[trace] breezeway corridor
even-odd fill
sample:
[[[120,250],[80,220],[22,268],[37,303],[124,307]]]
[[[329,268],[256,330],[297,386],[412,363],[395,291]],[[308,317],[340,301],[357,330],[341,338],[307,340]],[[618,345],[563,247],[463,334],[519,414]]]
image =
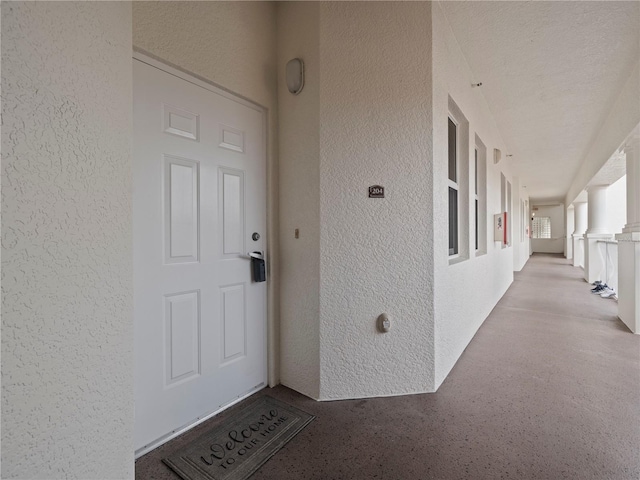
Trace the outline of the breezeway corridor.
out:
[[[484,323],[438,392],[433,394],[332,402],[316,402],[282,386],[262,391],[256,395],[269,394],[318,416],[313,422],[261,468],[251,479],[339,480],[354,479],[538,479],[623,480],[640,478],[640,341],[616,316],[616,300],[604,299],[590,293],[581,268],[572,267],[562,256],[535,254],[530,260]],[[160,459],[226,418],[227,413],[244,406],[246,401],[136,461],[136,479],[178,479]]]

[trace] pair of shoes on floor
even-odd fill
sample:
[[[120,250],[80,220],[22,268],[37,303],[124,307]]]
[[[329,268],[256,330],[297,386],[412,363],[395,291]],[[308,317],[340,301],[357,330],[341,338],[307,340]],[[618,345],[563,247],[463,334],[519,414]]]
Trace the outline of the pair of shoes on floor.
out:
[[[603,291],[600,292],[600,296],[603,298],[608,298],[617,299],[617,296],[615,291],[611,288],[606,287]]]
[[[609,288],[607,284],[605,283],[599,283],[595,288],[591,289],[591,292],[595,294],[599,294],[603,292],[605,290]]]
[[[592,283],[590,284],[594,286],[595,286],[599,285],[603,283],[601,280],[597,280]]]

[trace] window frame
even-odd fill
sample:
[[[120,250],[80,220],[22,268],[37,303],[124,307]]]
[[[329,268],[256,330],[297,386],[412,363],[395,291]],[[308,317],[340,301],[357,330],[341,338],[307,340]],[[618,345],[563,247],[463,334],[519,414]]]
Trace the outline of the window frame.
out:
[[[474,137],[474,150],[477,151],[477,159],[475,171],[477,185],[477,189],[475,195],[470,192],[471,198],[478,203],[477,212],[477,247],[473,256],[478,257],[487,254],[489,241],[488,236],[488,227],[487,223],[488,219],[487,198],[487,147],[476,131]],[[476,159],[474,151],[474,161]]]
[[[520,241],[521,243],[525,241],[525,203],[523,199],[521,199],[520,218]]]
[[[455,230],[455,245],[452,250],[450,245],[448,259],[455,259],[460,257],[460,190],[459,175],[460,171],[459,138],[460,123],[451,112],[448,113],[447,132],[447,192],[448,214],[448,238],[450,241],[451,233],[451,210],[450,191],[455,190],[456,205],[455,218],[456,223]],[[450,147],[451,143],[449,122],[453,123],[455,136],[453,144],[455,145],[455,159],[454,170],[455,181],[450,178]]]
[[[475,221],[475,249],[476,255],[479,250],[479,203],[478,180],[478,159],[479,153],[477,145],[474,145],[474,195],[473,197],[474,201]]]
[[[512,234],[513,236],[513,218],[512,205],[513,201],[512,192],[512,186],[510,181],[506,179],[506,208],[507,218],[506,227],[507,239],[507,243],[506,247],[512,247],[513,241]]]

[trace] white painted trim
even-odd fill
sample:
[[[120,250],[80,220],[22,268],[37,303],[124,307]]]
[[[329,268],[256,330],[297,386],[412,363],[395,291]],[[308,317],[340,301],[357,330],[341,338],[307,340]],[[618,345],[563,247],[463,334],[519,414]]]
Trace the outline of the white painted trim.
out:
[[[210,81],[196,74],[187,71],[177,66],[159,59],[147,53],[137,49],[133,54],[134,59],[184,80],[198,86],[253,109],[265,115],[265,121],[267,108]]]
[[[195,419],[185,425],[162,437],[135,451],[135,460],[146,454],[195,427],[254,394],[264,388],[266,384],[262,383],[228,403],[213,411]]]

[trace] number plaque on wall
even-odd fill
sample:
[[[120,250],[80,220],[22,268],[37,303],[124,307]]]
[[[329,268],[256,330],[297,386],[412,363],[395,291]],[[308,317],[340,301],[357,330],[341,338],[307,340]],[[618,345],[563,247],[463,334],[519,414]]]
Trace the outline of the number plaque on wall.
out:
[[[374,185],[369,187],[369,198],[384,198],[384,187],[379,185]]]

